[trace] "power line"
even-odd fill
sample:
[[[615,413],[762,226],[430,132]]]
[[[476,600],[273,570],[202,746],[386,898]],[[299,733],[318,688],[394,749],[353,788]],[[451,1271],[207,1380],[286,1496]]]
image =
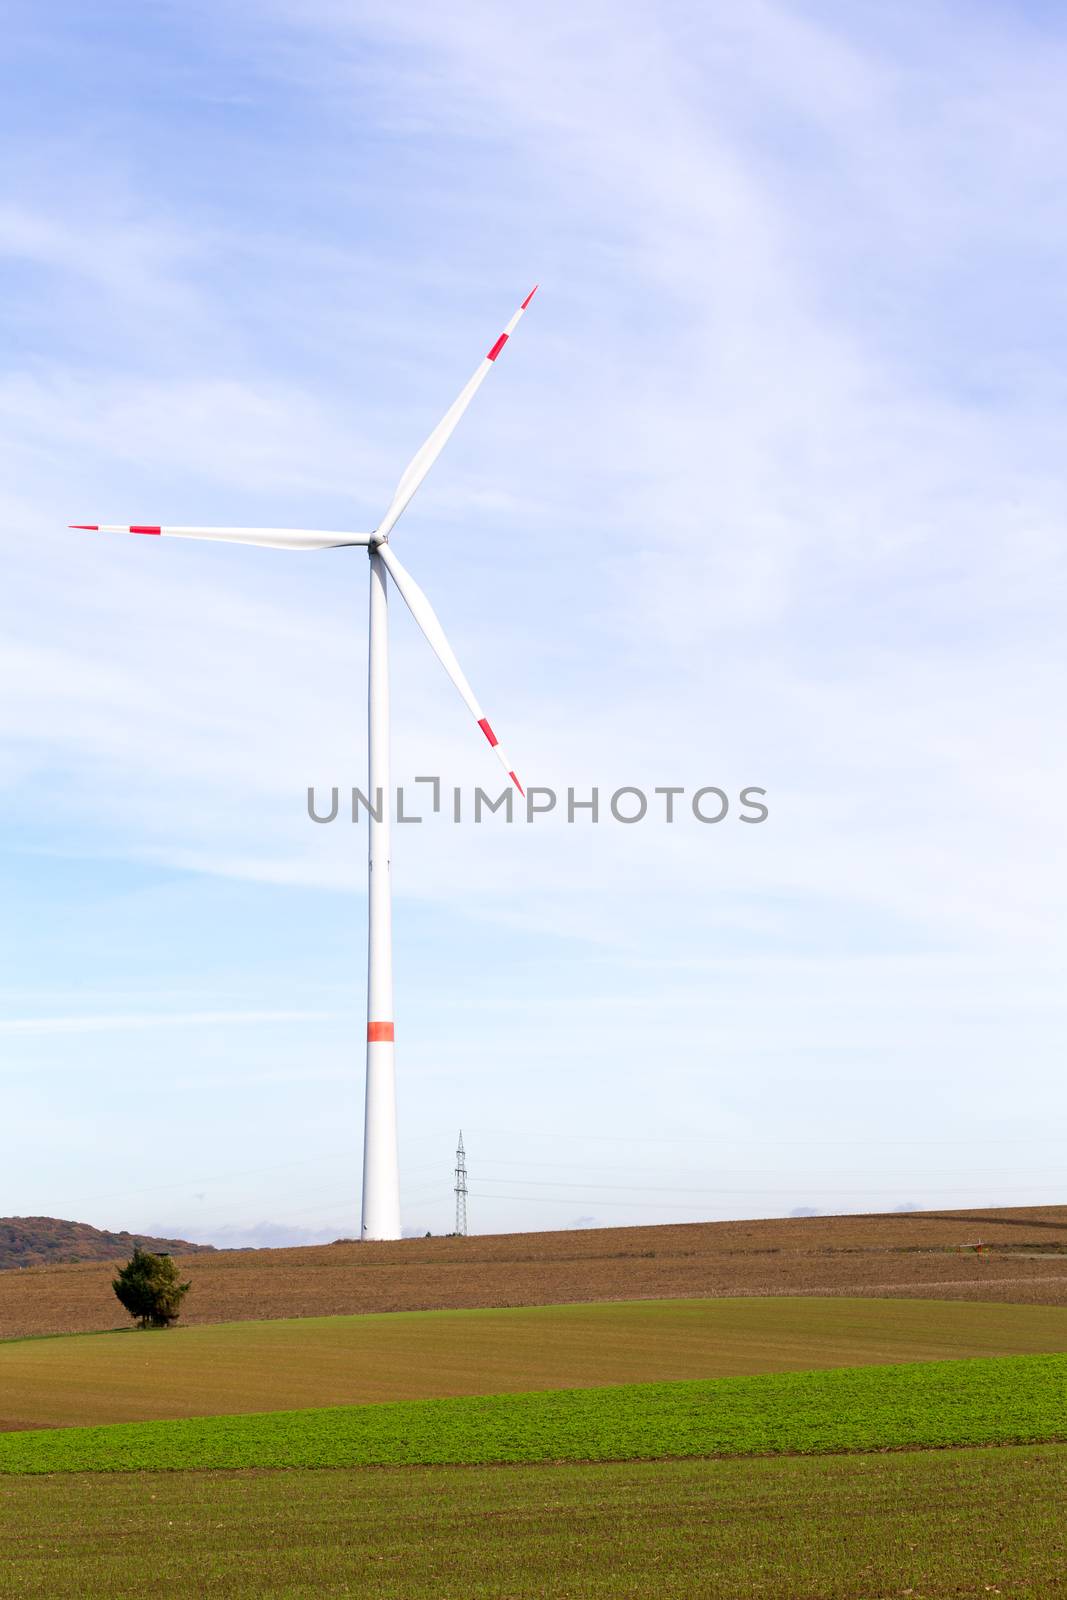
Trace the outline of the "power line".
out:
[[[775,1139],[759,1136],[736,1138],[715,1134],[680,1136],[660,1136],[643,1132],[639,1135],[608,1135],[587,1133],[573,1134],[541,1133],[531,1129],[494,1130],[478,1128],[476,1132],[487,1138],[506,1139],[542,1140],[554,1143],[561,1139],[582,1143],[667,1144],[714,1144],[717,1148],[759,1146],[795,1145],[797,1137]],[[1067,1124],[1057,1133],[1031,1134],[1012,1137],[915,1139],[909,1138],[879,1139],[849,1138],[832,1140],[804,1139],[807,1146],[854,1148],[859,1147],[902,1146],[928,1147],[1021,1144],[1025,1145],[1046,1142],[1060,1143],[1067,1135]]]
[[[629,1206],[629,1201],[603,1199],[598,1192],[574,1195],[549,1196],[501,1193],[474,1196],[499,1202],[522,1200],[562,1204],[593,1203],[605,1205]],[[873,1189],[859,1187],[839,1190],[813,1188],[810,1192],[817,1196],[847,1196],[881,1198],[888,1196],[899,1196],[906,1185],[902,1182],[893,1188]],[[703,1191],[659,1191],[664,1192],[691,1192],[713,1196],[785,1195],[796,1196],[800,1188],[799,1184],[787,1189],[754,1188],[748,1189],[710,1189]],[[973,1185],[931,1190],[923,1186],[921,1192],[925,1195],[944,1197],[970,1191],[979,1186],[978,1179]],[[1022,1188],[1012,1187],[1017,1193],[1048,1194],[1048,1184]],[[634,1200],[634,1207],[654,1206],[660,1208],[664,1203]],[[667,1209],[686,1209],[685,1205],[666,1203]],[[569,1187],[582,1188],[581,1184]],[[1049,1200],[1049,1204],[1060,1203]]]
[[[741,1188],[704,1185],[698,1186],[609,1184],[591,1184],[585,1181],[571,1182],[560,1180],[538,1180],[522,1177],[510,1179],[496,1179],[487,1177],[480,1180],[493,1184],[523,1183],[528,1186],[587,1189],[594,1186],[598,1191],[610,1190],[631,1193],[668,1192],[694,1194],[790,1194],[809,1181],[801,1177],[788,1188],[776,1188],[759,1184]],[[961,1183],[981,1184],[990,1182],[1015,1183],[1013,1174],[998,1173],[959,1178]],[[912,1181],[913,1175],[904,1175],[896,1186],[897,1189]],[[882,1193],[896,1192],[888,1189],[868,1189],[864,1186],[861,1192]],[[956,1190],[927,1190],[923,1184],[924,1192],[935,1193],[952,1193]],[[1046,1175],[1051,1179],[1061,1178],[1062,1173],[1058,1170]],[[1026,1175],[1032,1177],[1039,1176],[1028,1168]],[[849,1175],[837,1173],[834,1177],[843,1178]],[[854,1192],[850,1189],[836,1192]]]

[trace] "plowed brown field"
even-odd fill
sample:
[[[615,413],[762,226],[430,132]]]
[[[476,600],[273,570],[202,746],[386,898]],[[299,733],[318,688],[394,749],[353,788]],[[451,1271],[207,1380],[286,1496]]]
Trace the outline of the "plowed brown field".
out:
[[[186,1258],[179,1263],[193,1285],[181,1317],[184,1324],[239,1320],[422,1309],[491,1307],[679,1297],[828,1294],[1067,1304],[1067,1206],[979,1211],[779,1219],[432,1239],[219,1253]],[[0,1337],[101,1330],[128,1324],[110,1288],[114,1264],[92,1262],[0,1272]]]

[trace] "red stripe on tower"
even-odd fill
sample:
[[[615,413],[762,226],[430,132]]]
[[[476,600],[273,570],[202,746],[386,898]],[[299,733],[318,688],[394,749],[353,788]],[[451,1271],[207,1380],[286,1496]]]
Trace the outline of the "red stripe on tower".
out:
[[[491,746],[496,746],[499,742],[487,719],[483,718],[478,720],[478,725],[481,729],[489,742]]]
[[[68,526],[69,528],[78,530],[93,531],[99,531],[99,525],[73,524]]]
[[[160,526],[139,525],[130,525],[128,530],[132,533],[147,535],[161,535],[161,530]]]
[[[509,775],[518,789],[521,796],[525,797],[525,792],[522,785],[518,779],[514,771],[510,771]]]
[[[488,361],[495,361],[500,352],[508,339],[509,335],[503,332],[487,354]]]
[[[525,310],[533,299],[539,285],[535,285],[521,305],[521,309]]]
[[[394,1042],[394,1022],[368,1022],[367,1033],[368,1042]]]

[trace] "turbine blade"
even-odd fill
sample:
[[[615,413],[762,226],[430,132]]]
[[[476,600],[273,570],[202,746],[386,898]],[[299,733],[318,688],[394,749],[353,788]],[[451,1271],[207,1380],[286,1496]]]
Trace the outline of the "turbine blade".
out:
[[[371,536],[365,533],[336,532],[327,530],[137,525],[105,525],[71,524],[71,528],[89,531],[126,532],[135,534],[230,542],[294,550],[333,548],[347,546],[368,546]]]
[[[531,301],[537,289],[535,285],[491,348],[459,395],[404,470],[390,504],[376,531],[380,538],[386,539],[444,447]]]
[[[439,620],[425,594],[401,563],[387,544],[377,545],[377,551],[399,592],[492,748],[521,795],[524,790],[470,686],[447,639]]]

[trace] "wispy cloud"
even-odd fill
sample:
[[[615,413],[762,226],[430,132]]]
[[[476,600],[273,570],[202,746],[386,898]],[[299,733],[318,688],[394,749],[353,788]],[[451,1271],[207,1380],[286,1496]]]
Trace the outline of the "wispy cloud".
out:
[[[312,1024],[334,1020],[330,1013],[299,1011],[222,1011],[217,1012],[133,1013],[108,1015],[50,1016],[0,1018],[0,1034],[15,1035],[76,1034],[133,1030],[260,1025],[287,1023]]]

